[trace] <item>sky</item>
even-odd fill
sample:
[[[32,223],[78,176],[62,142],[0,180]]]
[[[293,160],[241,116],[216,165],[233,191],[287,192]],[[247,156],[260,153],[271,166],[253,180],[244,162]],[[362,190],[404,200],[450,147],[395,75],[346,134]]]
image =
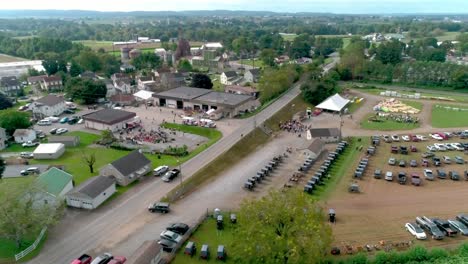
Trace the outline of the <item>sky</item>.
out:
[[[13,0],[1,0],[0,9],[48,9],[69,10],[71,9],[78,10],[117,11],[173,11],[196,10],[215,10],[219,9],[232,10],[273,11],[278,12],[321,12],[344,13],[468,13],[468,0],[284,0],[280,1],[274,0],[111,0]]]

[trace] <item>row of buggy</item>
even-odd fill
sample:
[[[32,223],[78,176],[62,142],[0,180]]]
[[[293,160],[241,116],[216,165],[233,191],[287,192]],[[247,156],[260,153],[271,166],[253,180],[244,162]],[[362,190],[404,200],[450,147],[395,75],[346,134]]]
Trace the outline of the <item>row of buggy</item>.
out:
[[[347,141],[343,141],[338,144],[338,145],[335,150],[335,151],[329,153],[326,159],[320,167],[305,185],[304,188],[304,192],[311,194],[312,194],[317,185],[321,185],[325,183],[326,182],[324,182],[332,165],[342,153],[348,145]]]
[[[257,185],[263,181],[267,176],[271,176],[271,174],[283,161],[284,156],[280,155],[276,156],[267,163],[262,169],[257,172],[255,176],[249,178],[244,184],[244,189],[248,190],[253,191]]]

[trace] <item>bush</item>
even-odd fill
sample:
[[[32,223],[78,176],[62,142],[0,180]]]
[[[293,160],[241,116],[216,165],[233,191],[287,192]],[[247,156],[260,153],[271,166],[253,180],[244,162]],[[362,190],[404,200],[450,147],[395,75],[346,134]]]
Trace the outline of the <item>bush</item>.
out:
[[[186,156],[189,154],[188,149],[189,148],[185,145],[181,147],[174,147],[170,146],[163,151],[164,154],[180,157]]]
[[[366,264],[371,262],[367,259],[367,255],[364,253],[359,253],[357,255],[347,259],[344,263],[349,264]]]
[[[445,258],[447,258],[449,255],[447,251],[441,248],[434,248],[430,251],[429,255],[429,259],[431,260],[435,260]]]
[[[461,244],[458,248],[458,254],[461,256],[468,257],[468,244],[466,243]]]
[[[415,262],[425,261],[429,259],[429,253],[427,249],[425,247],[421,246],[417,246],[413,247],[409,250],[405,252],[401,253],[401,260],[404,260],[404,262],[417,261]]]
[[[114,143],[109,146],[112,148],[118,150],[131,151],[135,149],[125,146],[121,145],[117,143]]]
[[[377,264],[399,264],[403,263],[400,260],[400,256],[397,252],[393,251],[389,252],[379,252],[376,256],[374,260],[374,263]]]

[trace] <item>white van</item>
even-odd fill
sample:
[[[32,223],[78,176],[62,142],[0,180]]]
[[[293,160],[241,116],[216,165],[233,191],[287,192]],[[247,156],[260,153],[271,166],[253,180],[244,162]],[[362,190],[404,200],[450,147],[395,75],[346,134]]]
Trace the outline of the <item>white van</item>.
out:
[[[167,172],[169,168],[168,166],[164,165],[162,166],[160,166],[154,169],[154,176],[160,176]]]
[[[52,124],[52,123],[51,121],[47,119],[43,119],[43,120],[38,121],[37,125],[43,126],[47,126]]]

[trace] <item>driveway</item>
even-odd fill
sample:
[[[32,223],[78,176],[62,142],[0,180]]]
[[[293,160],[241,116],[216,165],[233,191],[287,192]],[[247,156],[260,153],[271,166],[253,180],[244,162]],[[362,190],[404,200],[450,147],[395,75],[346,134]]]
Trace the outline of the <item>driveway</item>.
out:
[[[3,178],[8,178],[25,177],[20,175],[21,170],[25,170],[31,167],[35,167],[39,168],[40,172],[41,173],[45,172],[49,166],[49,165],[40,164],[42,165],[36,164],[35,164],[33,165],[7,165],[3,174]]]
[[[122,254],[128,256],[143,242],[138,237],[155,236],[161,229],[154,230],[150,225],[145,225],[160,217],[147,213],[146,208],[150,202],[158,201],[179,183],[174,182],[167,184],[156,178],[146,178],[144,182],[137,185],[123,195],[103,207],[93,211],[68,210],[67,214],[58,226],[52,229],[48,235],[48,239],[40,255],[33,259],[30,263],[66,263],[86,252],[96,253],[103,249],[108,249],[117,254]],[[296,84],[292,89],[254,117],[243,120],[237,128],[207,149],[182,165],[183,178],[186,179],[205,166],[240,140],[243,134],[246,135],[286,105],[300,93],[300,84]],[[175,205],[174,218],[169,221],[192,219],[194,212],[190,210],[190,206],[186,207]],[[237,172],[247,170],[242,166],[237,168]],[[131,235],[135,235],[135,240],[129,239]],[[235,188],[239,191],[240,185],[236,184]],[[183,201],[192,204],[188,199]],[[221,192],[218,188],[215,192]],[[161,226],[166,225],[165,221]]]

